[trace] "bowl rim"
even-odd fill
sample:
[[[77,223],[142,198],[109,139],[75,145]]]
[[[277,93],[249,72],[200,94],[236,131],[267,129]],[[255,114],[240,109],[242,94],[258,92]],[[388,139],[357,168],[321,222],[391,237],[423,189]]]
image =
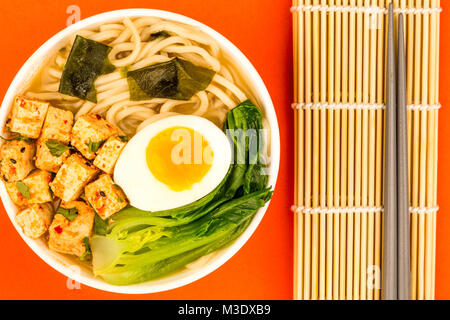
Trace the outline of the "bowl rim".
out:
[[[43,58],[60,42],[81,29],[109,21],[127,17],[155,17],[175,21],[199,28],[203,32],[215,39],[221,48],[226,50],[233,59],[241,64],[241,68],[246,72],[253,83],[255,96],[259,98],[270,126],[271,156],[271,163],[269,167],[269,185],[275,188],[278,175],[280,158],[280,138],[277,118],[272,100],[266,87],[261,77],[254,67],[242,52],[233,44],[218,32],[198,21],[180,14],[162,10],[139,8],[135,9],[123,9],[106,12],[91,16],[67,27],[56,34],[39,47],[23,65],[18,72],[11,83],[3,99],[0,110],[0,129],[3,129],[13,99],[26,79],[37,59]],[[47,248],[42,247],[34,240],[24,235],[21,229],[16,223],[14,219],[17,209],[10,199],[5,187],[4,183],[0,183],[0,196],[4,207],[12,223],[22,238],[32,250],[36,254],[50,266],[68,278],[93,288],[114,293],[137,294],[145,294],[165,291],[184,286],[208,275],[220,267],[242,248],[254,232],[261,221],[271,201],[258,211],[250,224],[241,236],[228,246],[220,250],[221,254],[213,258],[200,268],[181,278],[176,278],[165,283],[154,284],[150,281],[135,285],[119,286],[109,284],[98,277],[87,277],[75,269],[65,265]]]

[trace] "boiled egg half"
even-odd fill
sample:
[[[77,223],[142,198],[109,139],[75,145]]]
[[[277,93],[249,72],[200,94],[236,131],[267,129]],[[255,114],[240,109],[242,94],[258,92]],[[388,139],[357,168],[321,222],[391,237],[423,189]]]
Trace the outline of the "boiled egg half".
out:
[[[230,142],[224,132],[210,121],[202,117],[187,115],[176,115],[153,123],[138,132],[128,143],[122,152],[116,164],[114,172],[114,180],[123,190],[127,196],[132,206],[145,211],[160,211],[180,207],[193,202],[205,196],[215,189],[225,177],[229,169],[232,159],[232,150]]]

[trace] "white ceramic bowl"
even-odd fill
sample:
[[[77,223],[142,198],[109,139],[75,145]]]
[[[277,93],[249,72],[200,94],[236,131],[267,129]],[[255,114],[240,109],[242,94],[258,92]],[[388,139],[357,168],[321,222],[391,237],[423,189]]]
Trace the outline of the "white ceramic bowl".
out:
[[[49,57],[65,43],[69,36],[84,28],[88,28],[127,17],[151,16],[179,22],[196,27],[217,41],[225,56],[236,68],[255,96],[258,103],[262,108],[271,130],[271,163],[269,169],[269,185],[275,186],[279,167],[280,151],[279,130],[274,107],[268,92],[261,78],[255,69],[241,51],[220,34],[201,23],[184,16],[164,11],[145,9],[129,9],[109,12],[90,17],[68,27],[57,34],[40,47],[27,61],[16,75],[5,96],[0,109],[0,128],[4,127],[14,96],[21,91],[39,70]],[[43,240],[33,240],[25,236],[14,220],[17,210],[6,191],[4,184],[0,182],[0,195],[8,215],[14,226],[24,240],[36,254],[52,267],[66,276],[83,284],[99,289],[112,292],[134,294],[153,293],[177,288],[202,278],[222,265],[236,253],[246,242],[256,229],[264,215],[268,205],[260,209],[247,229],[236,241],[229,246],[219,251],[205,263],[191,269],[186,268],[163,278],[139,284],[126,286],[117,286],[111,285],[94,276],[87,266],[75,258],[50,251]]]

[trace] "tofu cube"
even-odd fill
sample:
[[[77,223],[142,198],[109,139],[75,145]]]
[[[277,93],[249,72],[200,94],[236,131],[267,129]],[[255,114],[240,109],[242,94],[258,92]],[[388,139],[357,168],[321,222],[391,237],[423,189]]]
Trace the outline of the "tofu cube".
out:
[[[33,204],[16,215],[15,219],[17,223],[21,228],[23,230],[24,234],[31,238],[36,239],[42,236],[48,229],[51,223],[53,215],[53,209],[51,205],[47,203],[41,204]]]
[[[64,153],[59,156],[53,156],[45,142],[49,141],[41,138],[37,140],[36,147],[36,159],[35,164],[37,168],[48,171],[56,173],[60,168],[64,162],[70,155],[70,150],[65,151]]]
[[[82,201],[74,201],[67,203],[62,203],[61,206],[66,209],[71,209],[75,208],[77,211],[76,217],[71,221],[61,214],[56,213],[49,229],[49,239],[48,244],[50,249],[59,252],[67,254],[72,254],[80,257],[84,254],[86,250],[83,239],[90,236],[92,232],[94,222],[95,212],[87,204]]]
[[[34,163],[33,159],[35,154],[35,144],[17,140],[5,142],[1,147],[0,152],[1,163],[0,172],[2,177],[5,182],[12,182],[22,180],[34,169]]]
[[[126,197],[120,187],[116,185],[110,175],[104,174],[100,178],[93,182],[87,185],[85,189],[85,195],[87,200],[95,210],[99,216],[103,219],[105,219],[127,206],[127,202]]]
[[[98,174],[98,170],[82,157],[77,154],[72,154],[61,167],[57,173],[55,179],[49,184],[55,196],[60,197],[63,201],[68,202],[75,200],[79,197],[85,186]]]
[[[29,187],[30,198],[29,201],[31,203],[43,203],[52,201],[53,199],[52,195],[50,191],[49,184],[52,179],[52,174],[49,172],[41,170],[34,170],[28,177],[23,180],[23,183]]]
[[[10,182],[6,183],[6,188],[13,202],[20,207],[26,205],[31,204],[51,202],[53,199],[49,188],[49,184],[52,179],[51,173],[41,170],[35,170],[26,178],[20,182]],[[17,185],[19,183],[25,186],[27,193],[25,195],[21,193]]]
[[[119,132],[118,128],[112,125],[105,120],[98,114],[87,114],[82,116],[76,121],[71,133],[71,144],[85,157],[91,160],[95,158],[95,155],[102,143],[106,141],[109,137],[118,133]]]
[[[70,136],[73,124],[73,112],[64,110],[50,106],[47,113],[40,138],[47,140],[55,140],[65,144],[69,144],[72,137]]]
[[[118,136],[111,137],[101,146],[93,163],[96,167],[109,174],[112,174],[116,163],[122,151],[126,144],[126,141],[122,138]]]
[[[15,182],[6,182],[5,185],[7,191],[13,203],[20,208],[25,206],[29,204],[29,203],[28,199],[24,197],[17,187]]]
[[[20,96],[16,96],[11,113],[11,118],[10,127],[11,131],[19,133],[24,136],[35,139],[39,137],[49,106],[49,103],[36,100],[30,99]]]

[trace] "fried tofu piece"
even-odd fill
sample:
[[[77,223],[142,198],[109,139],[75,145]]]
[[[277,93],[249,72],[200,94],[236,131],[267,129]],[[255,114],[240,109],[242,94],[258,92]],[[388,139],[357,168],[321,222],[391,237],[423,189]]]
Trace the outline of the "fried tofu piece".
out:
[[[23,180],[34,168],[33,158],[35,154],[35,144],[19,140],[14,140],[12,141],[7,141],[1,146],[0,153],[1,162],[0,171],[2,177],[5,182],[13,182]]]
[[[106,141],[109,137],[118,133],[119,129],[105,120],[99,114],[86,114],[77,119],[72,130],[71,139],[71,144],[85,157],[90,160],[94,159],[96,154],[102,143]]]
[[[79,197],[85,186],[98,174],[98,169],[91,165],[89,161],[77,154],[72,154],[61,167],[57,173],[55,179],[49,184],[55,196],[60,197],[63,201],[68,202],[75,200]]]
[[[116,163],[122,151],[126,144],[126,138],[123,136],[112,136],[101,146],[93,163],[96,167],[109,174],[112,174]]]
[[[49,103],[23,97],[24,96],[16,96],[11,112],[10,131],[19,133],[23,136],[35,139],[39,137],[49,106]]]
[[[113,180],[110,175],[104,174],[100,178],[93,182],[89,184],[85,187],[85,195],[87,200],[96,211],[99,216],[103,219],[105,219],[127,206],[128,203],[125,195],[119,186],[115,184]]]
[[[73,118],[74,116],[72,112],[64,110],[50,106],[47,113],[40,138],[44,140],[55,140],[65,144],[69,144],[71,139],[71,132],[73,124]]]
[[[23,230],[24,234],[31,238],[36,239],[42,236],[48,229],[51,223],[53,215],[53,210],[52,206],[48,203],[43,203],[41,204],[33,204],[16,215],[15,219],[17,223],[21,228]]]
[[[59,156],[54,156],[50,151],[47,145],[47,141],[41,138],[37,140],[36,147],[36,159],[35,164],[37,168],[51,172],[57,173],[60,168],[64,162],[70,155],[70,149],[67,150]]]
[[[92,232],[94,221],[95,213],[89,205],[82,201],[74,201],[67,203],[62,203],[61,206],[65,209],[71,209],[75,208],[77,212],[76,216],[71,221],[57,211],[49,229],[49,239],[48,244],[50,249],[58,252],[75,255],[81,257],[86,251],[83,239],[90,236]]]
[[[29,188],[30,197],[29,202],[32,203],[43,203],[52,201],[53,199],[52,195],[50,191],[49,184],[52,179],[52,173],[42,170],[34,170],[28,177],[23,180],[23,183],[27,185]]]
[[[5,185],[7,191],[13,203],[20,208],[25,206],[29,204],[29,202],[27,198],[22,195],[22,194],[17,187],[16,182],[6,182]]]
[[[49,188],[49,184],[52,179],[51,173],[41,170],[35,170],[26,178],[20,182],[10,182],[6,183],[6,188],[13,202],[20,207],[24,205],[49,202],[53,200],[53,198]],[[17,185],[19,184],[23,185],[21,187],[23,191],[22,193]]]

